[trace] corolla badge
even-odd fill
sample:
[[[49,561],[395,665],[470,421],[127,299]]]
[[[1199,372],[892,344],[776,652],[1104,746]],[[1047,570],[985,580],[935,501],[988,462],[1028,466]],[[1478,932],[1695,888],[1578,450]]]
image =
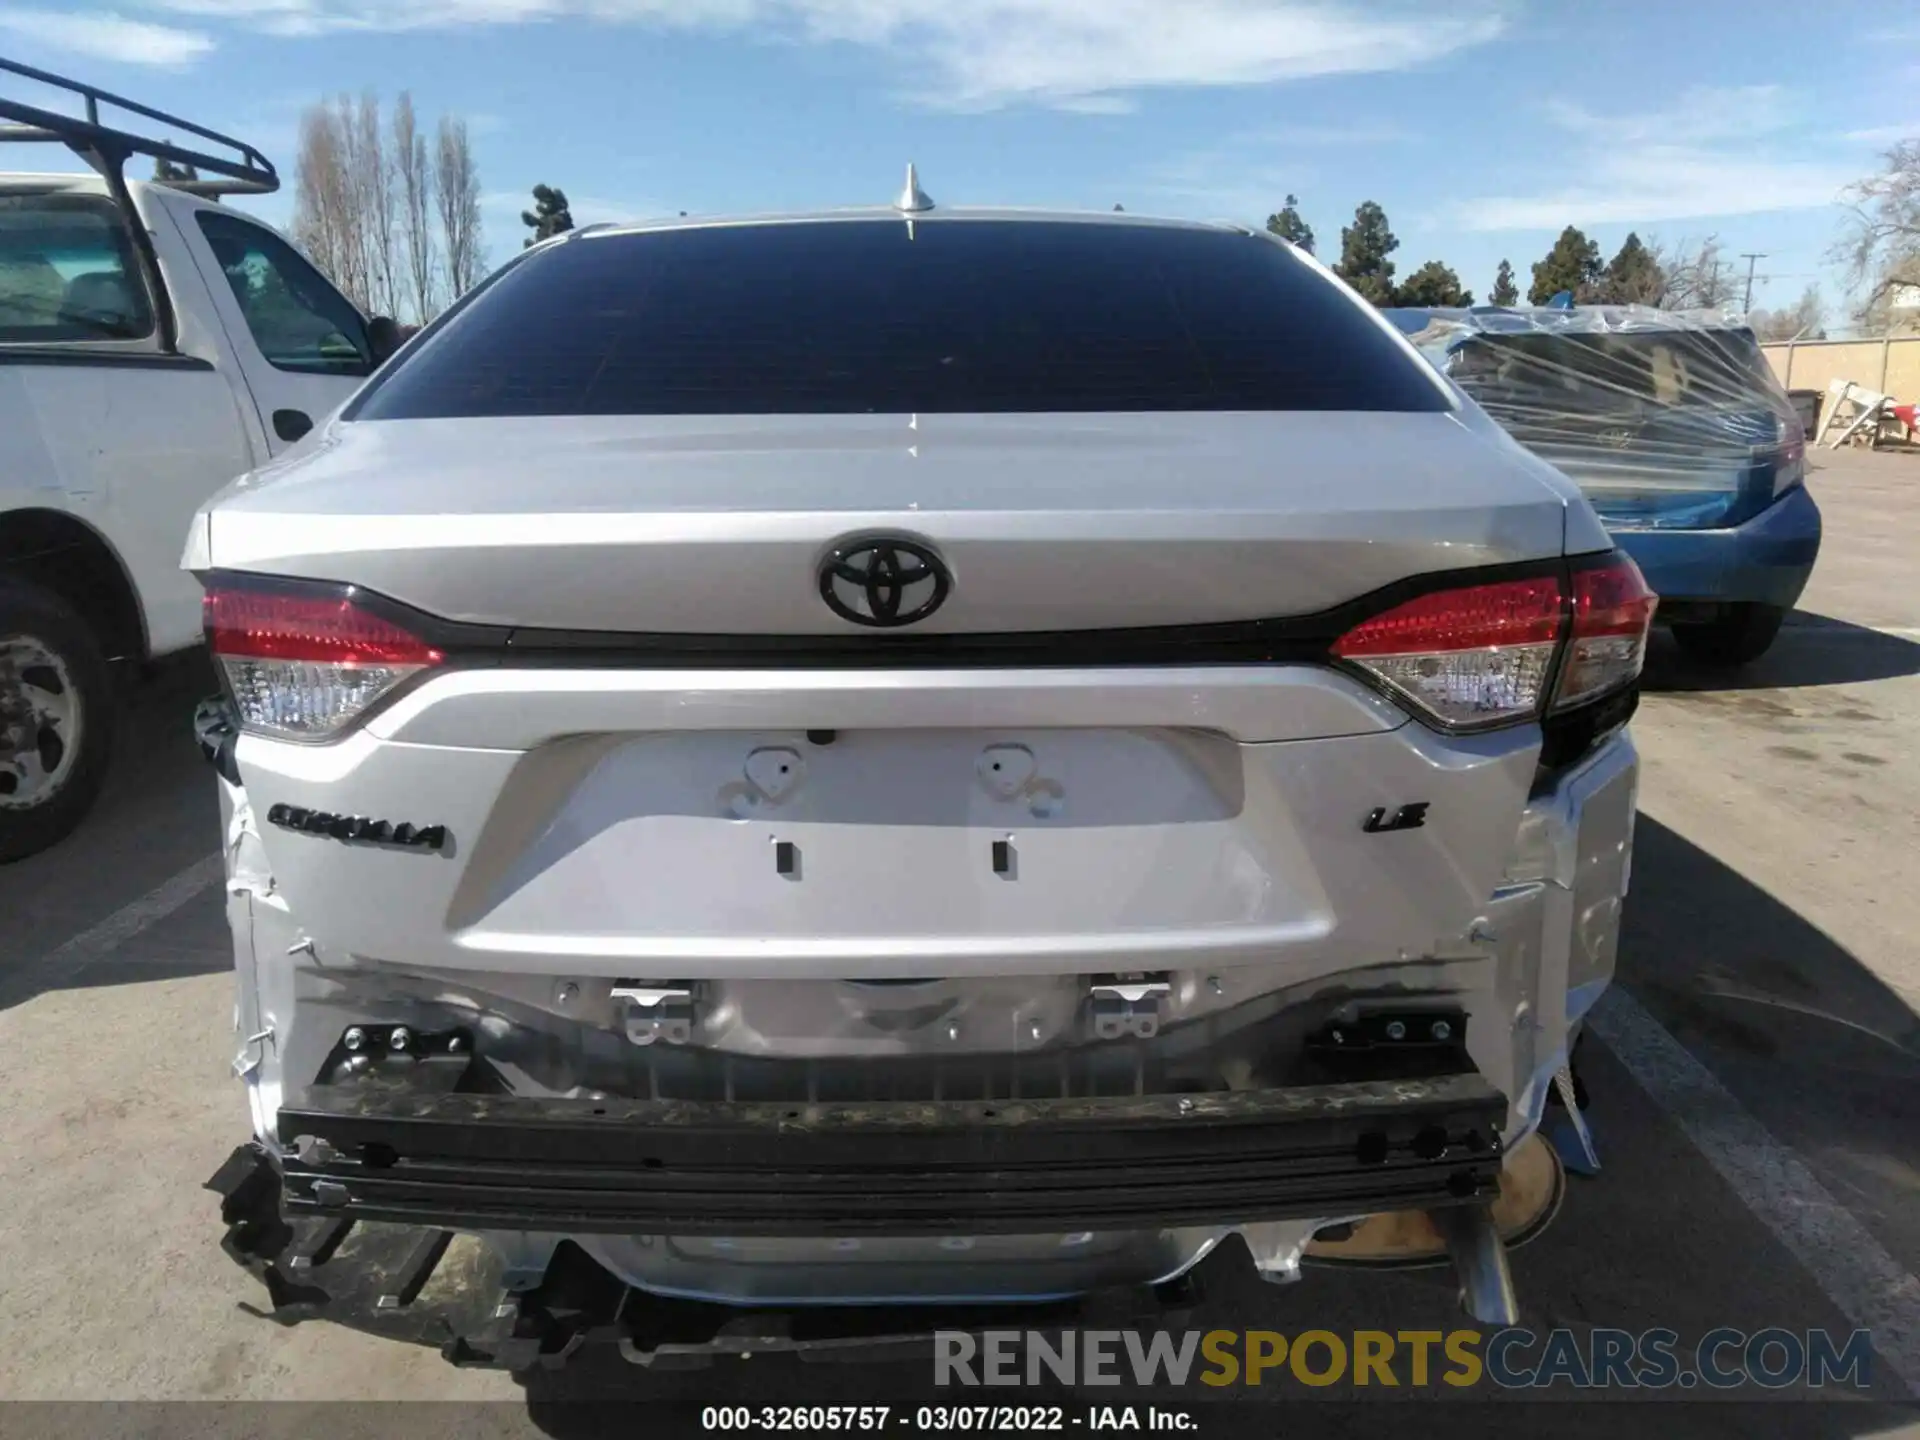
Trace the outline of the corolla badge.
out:
[[[943,604],[952,587],[951,574],[938,554],[924,544],[901,537],[868,537],[836,547],[820,564],[819,588],[822,599],[841,618],[863,626],[889,628],[904,626],[926,619]]]

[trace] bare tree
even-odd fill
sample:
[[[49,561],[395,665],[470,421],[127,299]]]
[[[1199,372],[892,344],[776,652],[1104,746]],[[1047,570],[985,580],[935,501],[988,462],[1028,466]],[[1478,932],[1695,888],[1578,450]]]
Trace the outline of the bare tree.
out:
[[[342,95],[309,108],[303,116],[296,168],[295,240],[352,301],[366,313],[396,314],[409,308],[418,324],[430,320],[443,299],[456,297],[481,279],[484,261],[480,229],[479,180],[466,123],[456,117],[441,117],[435,146],[429,146],[409,96],[403,95],[394,113],[391,134],[382,128],[379,99],[370,91],[357,98]]]
[[[438,126],[435,185],[439,213],[446,288],[449,298],[457,298],[482,278],[484,264],[479,203],[480,186],[465,120],[455,117],[442,117]]]
[[[1767,342],[1824,338],[1825,307],[1817,285],[1809,285],[1793,308],[1776,311],[1756,310],[1749,317],[1749,324],[1758,339]]]
[[[436,245],[434,235],[434,174],[425,137],[420,134],[410,92],[401,92],[393,114],[393,163],[400,208],[401,250],[405,289],[415,323],[423,325],[432,319],[437,309]]]
[[[380,129],[378,99],[369,92],[356,101],[344,94],[309,108],[302,117],[296,168],[296,205],[293,231],[296,242],[362,311],[369,313],[389,313],[396,298],[394,179]]]
[[[378,98],[370,91],[362,94],[353,113],[355,171],[360,211],[365,219],[361,237],[365,249],[370,305],[376,313],[391,314],[399,308],[396,260],[397,219],[393,165],[386,151]]]
[[[1672,310],[1721,309],[1733,303],[1737,290],[1733,279],[1731,263],[1722,257],[1722,245],[1716,234],[1697,242],[1684,238],[1670,247],[1655,241],[1652,247],[1655,262],[1666,280],[1659,302],[1661,308]]]
[[[353,173],[351,125],[343,123],[342,107],[331,101],[312,106],[302,115],[296,165],[296,189],[293,237],[306,254],[363,311],[370,303],[362,237],[365,221],[360,211]]]
[[[1882,171],[1851,186],[1846,194],[1851,216],[1838,254],[1849,263],[1850,278],[1860,297],[1856,318],[1879,329],[1892,321],[1893,301],[1920,288],[1920,137],[1900,143],[1885,153]]]

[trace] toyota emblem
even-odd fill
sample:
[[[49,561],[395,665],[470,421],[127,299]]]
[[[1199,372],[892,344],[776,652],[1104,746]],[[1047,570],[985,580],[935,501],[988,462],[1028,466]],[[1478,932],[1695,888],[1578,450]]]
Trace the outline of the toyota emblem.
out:
[[[928,617],[943,604],[951,589],[951,575],[943,561],[930,547],[902,538],[880,536],[838,546],[823,560],[818,577],[821,598],[841,618],[862,626],[892,628],[913,624]]]

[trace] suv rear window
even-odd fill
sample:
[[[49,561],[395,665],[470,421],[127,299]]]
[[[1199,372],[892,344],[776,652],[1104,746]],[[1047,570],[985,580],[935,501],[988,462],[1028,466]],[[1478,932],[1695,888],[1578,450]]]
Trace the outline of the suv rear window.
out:
[[[369,420],[466,416],[1227,410],[1439,411],[1449,404],[1421,367],[1334,285],[1272,241],[1230,231],[1106,223],[958,220],[793,222],[582,236],[529,256],[499,276],[402,363],[377,380],[347,418]]]
[[[93,196],[58,193],[0,193],[0,343],[50,343],[134,340],[153,333],[153,314],[124,224],[112,202]]]
[[[1504,388],[1562,395],[1570,405],[1598,404],[1617,396],[1660,404],[1719,403],[1758,397],[1763,405],[1779,388],[1750,330],[1718,329],[1579,334],[1526,334],[1475,337],[1453,357],[1447,372],[1474,393]]]

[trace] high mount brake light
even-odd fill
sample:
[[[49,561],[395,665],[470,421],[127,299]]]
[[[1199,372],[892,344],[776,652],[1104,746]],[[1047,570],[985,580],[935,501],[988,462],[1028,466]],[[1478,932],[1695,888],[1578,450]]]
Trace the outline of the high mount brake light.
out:
[[[443,662],[442,653],[408,630],[357,605],[345,586],[332,593],[288,592],[217,583],[202,598],[208,644],[221,667],[244,729],[282,739],[323,740],[339,734],[376,702],[412,675]]]
[[[1585,702],[1633,681],[1641,670],[1655,599],[1631,559],[1616,552],[1597,564],[1572,570],[1567,579],[1551,574],[1439,590],[1402,603],[1355,626],[1333,644],[1332,654],[1359,668],[1431,721],[1453,731],[1500,727]],[[1563,644],[1566,652],[1550,705],[1547,689]]]

